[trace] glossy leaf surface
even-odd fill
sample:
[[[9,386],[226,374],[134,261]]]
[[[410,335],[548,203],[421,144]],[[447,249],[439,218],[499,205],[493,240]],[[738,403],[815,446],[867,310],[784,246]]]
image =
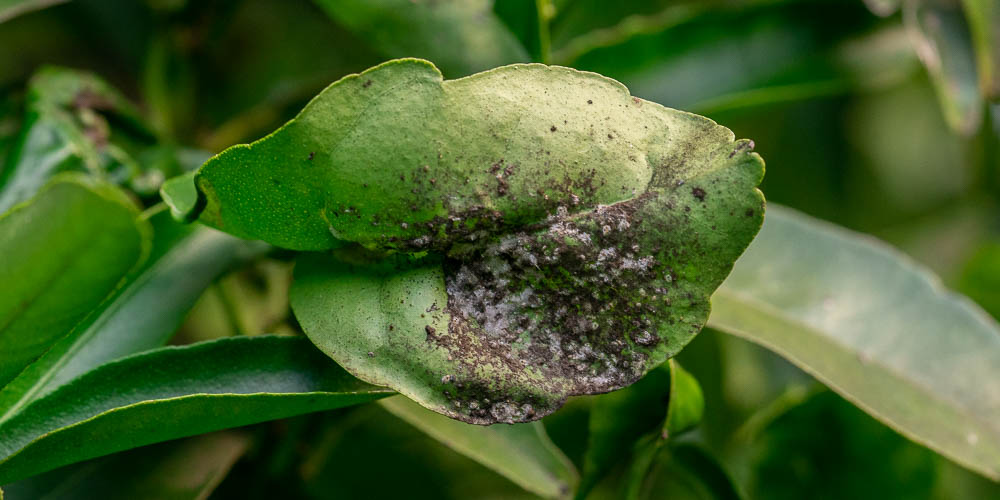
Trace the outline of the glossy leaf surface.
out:
[[[386,389],[372,386],[355,379],[320,353],[305,338],[258,336],[228,338],[182,347],[166,347],[121,359],[91,371],[27,406],[0,426],[0,485],[63,465],[147,444],[316,411],[325,410],[371,401],[392,393]]]
[[[138,220],[138,210],[125,194],[113,186],[73,175],[56,180],[34,198],[0,217],[0,314],[0,386],[5,385],[96,307],[147,254],[151,232],[148,222]]]
[[[109,299],[105,301],[33,363],[0,391],[0,425],[25,405],[74,378],[102,364],[127,355],[161,346],[169,339],[200,295],[219,275],[233,265],[265,250],[267,245],[246,242],[201,226],[183,226],[174,222],[166,211],[160,211],[150,219],[155,232],[150,256],[141,268],[132,273],[125,284]]]

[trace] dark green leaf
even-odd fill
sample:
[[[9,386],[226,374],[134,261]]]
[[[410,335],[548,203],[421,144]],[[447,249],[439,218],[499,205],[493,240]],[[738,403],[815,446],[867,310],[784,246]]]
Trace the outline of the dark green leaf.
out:
[[[167,347],[128,357],[100,366],[32,403],[0,425],[0,485],[67,464],[156,442],[311,412],[364,403],[392,393],[388,390],[366,384],[352,377],[318,351],[305,339],[293,337],[259,336],[227,338],[181,347]]]
[[[1000,319],[1000,242],[992,241],[984,244],[976,250],[963,269],[960,280],[959,288],[980,305],[994,317]]]
[[[809,497],[866,499],[904,498],[914,500],[934,498],[934,487],[938,474],[933,453],[910,442],[866,415],[829,391],[822,391],[778,415],[746,445],[751,451],[750,489],[754,498],[763,500],[794,499]]]
[[[558,50],[554,55],[555,62],[611,76],[625,83],[633,93],[667,105],[703,113],[736,106],[736,101],[777,102],[841,93],[873,81],[897,79],[902,65],[904,77],[910,70],[911,49],[907,49],[876,66],[877,71],[856,72],[842,58],[843,46],[854,38],[870,32],[875,19],[860,3],[810,2],[761,2],[749,1],[714,5],[709,2],[678,2],[655,14],[630,18],[618,25],[582,36]],[[883,52],[885,43],[866,44],[860,52],[868,57]]]
[[[572,464],[549,439],[541,423],[537,422],[511,425],[478,426],[456,421],[430,411],[400,395],[380,402],[390,412],[450,447],[513,481],[528,491],[547,498],[566,497],[577,481],[577,473]]]
[[[494,14],[491,0],[315,0],[335,20],[352,31],[360,38],[387,57],[417,57],[432,60],[449,77],[456,78],[506,64],[531,61],[528,54],[515,37]]]
[[[225,431],[152,445],[65,467],[5,486],[4,490],[9,499],[37,499],[84,500],[99,498],[106,500],[129,500],[139,498],[150,500],[202,500],[208,497],[238,459],[246,453],[252,443],[247,435],[231,431]]]
[[[149,250],[151,231],[149,223],[138,219],[138,210],[125,194],[113,186],[71,175],[56,179],[34,198],[0,217],[0,283],[4,284],[0,298],[0,386],[5,385],[67,332],[117,287],[125,275],[145,257]]]
[[[151,254],[142,267],[131,275],[125,285],[72,330],[0,391],[0,425],[24,406],[74,378],[104,363],[127,355],[161,346],[169,339],[200,295],[211,282],[234,264],[266,249],[266,245],[249,243],[201,226],[182,226],[173,221],[164,210],[151,217],[155,235]]]
[[[715,500],[738,500],[742,497],[732,479],[719,462],[698,445],[685,443],[662,448],[652,467],[640,488],[632,498],[676,500],[680,499]]]
[[[881,421],[905,435],[990,478],[1000,477],[1000,399],[992,381],[1000,379],[1000,326],[969,300],[942,289],[934,276],[896,251],[858,235],[772,205],[761,233],[714,296],[710,326],[752,340],[784,356]]]
[[[197,190],[194,183],[194,179],[197,172],[192,171],[187,173],[167,180],[163,184],[160,190],[161,196],[165,203],[169,206],[171,214],[177,221],[190,222],[192,216],[196,216],[196,209],[199,199]]]
[[[589,431],[589,446],[585,457],[583,477],[578,492],[579,499],[585,497],[613,466],[624,462],[645,462],[644,466],[638,468],[644,478],[649,462],[666,439],[692,427],[701,419],[704,403],[697,381],[674,361],[670,360],[647,374],[635,384],[623,390],[596,397],[591,405]],[[647,454],[647,457],[633,456],[633,452],[637,455]]]

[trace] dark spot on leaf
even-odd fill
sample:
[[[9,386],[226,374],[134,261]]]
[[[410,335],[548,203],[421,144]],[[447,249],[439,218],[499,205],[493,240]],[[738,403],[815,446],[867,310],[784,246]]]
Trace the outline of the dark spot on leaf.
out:
[[[310,152],[308,156],[308,160],[313,160],[315,155],[315,152]]]
[[[698,187],[694,187],[691,191],[692,195],[700,201],[704,201],[704,200],[706,196],[706,192],[702,189]]]
[[[370,80],[365,81],[362,85],[363,88],[367,88],[371,86],[372,82],[372,80],[368,79]]]
[[[555,132],[557,131],[557,127],[553,125],[554,126],[551,126],[550,130],[551,132]]]

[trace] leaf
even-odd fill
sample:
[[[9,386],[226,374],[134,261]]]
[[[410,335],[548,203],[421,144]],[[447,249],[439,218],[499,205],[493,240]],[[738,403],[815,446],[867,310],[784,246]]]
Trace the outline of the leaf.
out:
[[[492,0],[316,0],[317,4],[332,18],[356,34],[379,52],[388,57],[417,57],[433,60],[449,77],[459,77],[510,63],[531,61],[527,51],[492,11]]]
[[[372,386],[353,378],[302,338],[273,336],[227,338],[180,347],[166,347],[131,356],[100,366],[27,406],[0,426],[0,485],[68,464],[156,442],[311,412],[337,408],[371,401],[392,393],[386,389]]]
[[[69,0],[0,0],[0,23],[7,21],[17,16],[63,3]]]
[[[145,257],[149,250],[150,228],[148,222],[138,220],[138,210],[125,194],[113,186],[88,180],[81,176],[69,175],[56,179],[34,198],[0,217],[0,281],[3,285],[0,302],[0,386],[5,385],[46,350],[118,286],[124,276]]]
[[[5,493],[11,498],[55,498],[66,500],[101,498],[106,500],[143,498],[153,500],[192,500],[208,498],[239,458],[247,452],[251,444],[249,436],[231,431],[224,431],[190,438],[152,445],[65,467],[5,486]]]
[[[105,301],[63,337],[0,391],[0,425],[25,405],[84,373],[104,363],[127,355],[161,346],[171,337],[202,292],[218,277],[236,263],[258,254],[268,246],[243,241],[207,228],[196,226],[183,226],[172,221],[167,213],[161,210],[150,218],[154,231],[152,252],[141,268],[132,273],[125,284],[109,299]]]
[[[996,322],[966,298],[945,291],[931,274],[898,252],[866,238],[772,205],[761,233],[714,296],[710,326],[761,344],[793,362],[876,418],[910,438],[990,478],[1000,478],[1000,404],[1000,395],[990,381],[1000,379],[1000,330]]]
[[[653,435],[650,445],[653,453],[667,438],[683,431],[697,423],[700,419],[704,404],[697,381],[671,359],[648,373],[636,383],[625,389],[596,397],[592,404],[589,423],[589,444],[584,460],[584,471],[577,497],[584,498],[614,465],[630,460],[633,450],[643,436]]]
[[[947,122],[956,131],[967,136],[976,132],[982,122],[983,99],[979,86],[973,42],[969,24],[958,1],[946,0],[909,0],[903,3],[903,19],[917,54],[926,68],[937,93]]]
[[[199,197],[194,182],[196,171],[192,171],[176,177],[166,180],[160,188],[160,193],[163,200],[169,207],[171,215],[178,221],[185,222],[190,222],[192,219],[192,214],[196,214],[196,209]]]
[[[858,72],[841,60],[842,47],[858,36],[873,34],[876,20],[860,3],[796,2],[728,2],[721,5],[701,1],[697,2],[675,2],[655,14],[630,16],[617,25],[580,36],[554,52],[556,63],[611,76],[625,83],[632,92],[668,106],[712,112],[735,100],[747,100],[779,102],[809,96],[837,94],[879,79],[895,77],[903,66],[905,77],[912,73],[909,50],[887,57],[885,63],[876,66],[878,72]],[[864,49],[880,55],[885,49],[884,43],[866,45]]]
[[[974,45],[982,94],[995,102],[1000,101],[1000,6],[993,0],[963,0],[962,2]]]
[[[631,498],[660,499],[685,499],[738,500],[742,497],[732,479],[719,462],[699,446],[691,443],[684,443],[666,448],[662,448],[651,470],[641,486]]]
[[[112,128],[106,117],[114,116],[121,129],[130,131],[139,136],[148,137],[148,133],[141,124],[136,110],[126,99],[100,78],[85,72],[47,66],[35,74],[29,84],[25,115],[20,136],[6,159],[0,175],[0,213],[33,196],[52,176],[65,171],[87,172],[105,180],[123,182],[140,173],[140,167],[122,148],[123,137],[119,134],[111,141]]]
[[[511,66],[448,82],[427,62],[402,59],[335,83],[286,126],[255,145],[234,147],[207,162],[196,176],[197,189],[207,199],[200,219],[241,237],[257,238],[295,249],[323,249],[353,241],[373,250],[345,247],[334,255],[302,255],[291,294],[292,307],[309,338],[352,373],[372,383],[391,386],[429,408],[474,424],[536,420],[558,408],[568,395],[607,392],[627,385],[677,352],[699,330],[707,313],[707,298],[756,231],[762,216],[762,195],[755,189],[764,167],[748,141],[733,141],[733,133],[709,120],[630,97],[621,85],[597,75],[541,65]],[[389,248],[406,252],[379,259]]]
[[[753,498],[762,500],[810,497],[819,491],[829,498],[904,498],[913,500],[934,498],[939,475],[934,453],[900,436],[829,391],[822,391],[778,415],[745,446],[749,452],[749,487]]]
[[[527,424],[501,425],[482,427],[459,422],[434,413],[403,397],[399,396],[380,401],[381,405],[395,415],[438,440],[454,450],[480,463],[511,480],[528,491],[547,498],[566,497],[577,481],[577,473],[572,464],[548,438],[541,423],[537,422]]]

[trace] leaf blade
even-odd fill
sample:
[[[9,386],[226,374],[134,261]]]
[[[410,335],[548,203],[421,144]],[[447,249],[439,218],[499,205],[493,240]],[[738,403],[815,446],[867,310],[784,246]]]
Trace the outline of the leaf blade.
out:
[[[0,217],[0,279],[6,289],[0,296],[0,348],[5,354],[0,366],[0,386],[5,385],[116,288],[125,275],[145,257],[149,250],[150,229],[148,222],[137,220],[138,210],[116,187],[91,181],[80,175],[69,175],[53,181],[37,197]]]
[[[243,241],[207,228],[196,226],[182,226],[173,222],[167,213],[161,211],[148,219],[154,228],[153,247],[149,258],[114,295],[103,303],[0,391],[0,423],[4,422],[20,408],[80,375],[108,361],[164,345],[205,288],[224,271],[236,262],[258,253],[267,246]]]
[[[182,347],[165,347],[103,365],[31,404],[0,426],[0,484],[13,481],[66,464],[146,444],[315,411],[362,403],[388,395],[391,391],[364,383],[350,376],[302,338],[271,336],[226,338]]]
[[[1000,370],[1000,332],[995,321],[965,298],[943,290],[932,275],[894,250],[854,234],[772,205],[763,230],[715,296],[709,326],[749,339],[780,354],[813,375],[858,406],[906,436],[988,477],[1000,478],[1000,426],[992,417],[1000,408],[1000,397],[987,381],[995,379]]]

